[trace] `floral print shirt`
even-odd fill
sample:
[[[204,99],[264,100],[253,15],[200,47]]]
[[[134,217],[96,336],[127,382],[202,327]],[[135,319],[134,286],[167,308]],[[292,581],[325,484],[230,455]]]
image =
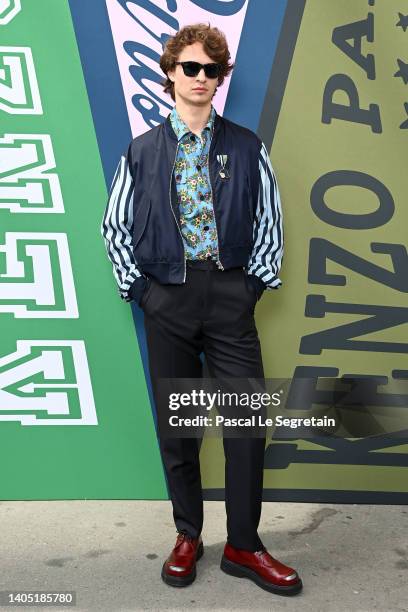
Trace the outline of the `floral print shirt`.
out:
[[[186,259],[196,259],[201,260],[209,258],[218,259],[218,240],[212,201],[212,192],[209,177],[208,156],[216,111],[212,105],[209,119],[200,136],[193,134],[177,112],[175,106],[170,114],[170,121],[178,140],[178,150],[174,170],[180,216],[180,227],[184,240],[185,253]]]

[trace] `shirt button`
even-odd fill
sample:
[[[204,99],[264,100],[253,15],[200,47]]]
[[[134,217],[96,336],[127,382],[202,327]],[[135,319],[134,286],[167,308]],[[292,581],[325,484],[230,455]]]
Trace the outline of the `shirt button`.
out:
[[[179,174],[177,175],[176,176],[176,180],[179,181],[181,180],[181,175]]]
[[[209,226],[207,225],[206,227],[205,225],[203,229],[206,231],[209,230]]]
[[[194,142],[196,138],[195,135],[191,135],[190,138],[190,140]]]
[[[201,165],[196,165],[196,169],[199,171],[201,171]]]
[[[199,197],[200,201],[203,201],[205,198],[206,197],[202,194],[201,193]]]

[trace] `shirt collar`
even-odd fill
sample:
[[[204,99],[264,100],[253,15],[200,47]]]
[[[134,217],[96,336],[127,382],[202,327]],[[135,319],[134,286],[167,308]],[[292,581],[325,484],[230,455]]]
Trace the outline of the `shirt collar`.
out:
[[[182,119],[178,113],[175,105],[170,114],[170,121],[179,142],[185,134],[188,134],[192,132]],[[216,113],[215,109],[212,104],[210,113],[209,118],[203,130],[208,130],[212,133],[214,125],[214,121]]]

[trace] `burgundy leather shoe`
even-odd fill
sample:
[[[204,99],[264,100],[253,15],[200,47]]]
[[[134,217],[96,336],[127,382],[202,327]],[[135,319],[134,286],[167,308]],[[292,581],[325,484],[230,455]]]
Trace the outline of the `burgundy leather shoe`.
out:
[[[283,595],[293,595],[299,592],[302,588],[302,582],[296,570],[282,563],[275,559],[267,552],[266,548],[256,552],[251,552],[233,547],[227,543],[225,546],[223,555],[220,566],[223,571],[230,575],[237,577],[245,577],[250,579],[262,588],[270,592]]]
[[[200,559],[204,553],[202,538],[193,538],[187,534],[183,533],[179,533],[177,537],[176,543],[171,553],[163,565],[161,575],[164,582],[169,585],[177,587],[182,587],[187,586],[195,580],[196,576],[196,561]]]

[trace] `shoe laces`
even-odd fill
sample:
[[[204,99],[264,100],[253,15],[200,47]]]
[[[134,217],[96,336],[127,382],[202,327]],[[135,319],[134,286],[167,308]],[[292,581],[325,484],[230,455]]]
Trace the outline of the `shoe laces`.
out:
[[[178,532],[177,538],[177,542],[176,546],[178,546],[185,540],[192,542],[195,538],[188,534],[183,532]]]
[[[267,555],[267,560],[277,561],[267,550],[265,547],[264,548],[254,553],[258,556],[261,557],[265,554]],[[298,576],[298,574],[296,570],[292,570],[288,575],[284,576],[284,580],[289,580],[294,578]]]

